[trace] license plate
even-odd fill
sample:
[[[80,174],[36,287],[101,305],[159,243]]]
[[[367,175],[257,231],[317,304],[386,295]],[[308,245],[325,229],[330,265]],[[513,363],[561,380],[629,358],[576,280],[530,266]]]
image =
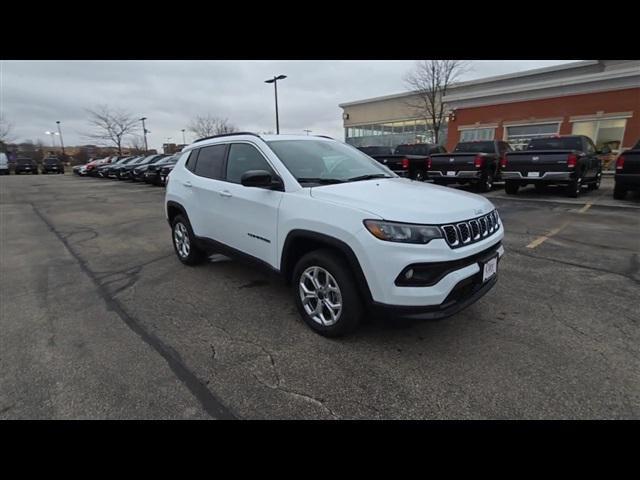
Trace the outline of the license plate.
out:
[[[540,177],[539,172],[528,172],[528,177]]]
[[[448,176],[455,176],[456,174],[456,172],[454,171],[447,171],[446,174]]]
[[[496,256],[484,264],[483,271],[483,282],[485,282],[494,276],[497,272],[497,263],[498,257]]]

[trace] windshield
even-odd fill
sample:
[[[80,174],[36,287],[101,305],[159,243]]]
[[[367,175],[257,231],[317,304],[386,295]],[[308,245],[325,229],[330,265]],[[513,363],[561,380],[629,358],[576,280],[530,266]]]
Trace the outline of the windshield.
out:
[[[45,164],[55,164],[59,162],[60,161],[56,158],[47,158],[44,160]]]
[[[32,163],[32,160],[29,158],[19,158],[16,160],[17,164],[28,164]]]
[[[526,150],[582,150],[582,146],[581,137],[549,137],[547,138],[532,139],[527,146]]]
[[[455,148],[453,152],[468,153],[495,153],[494,141],[488,142],[470,142],[458,143]]]
[[[364,180],[369,178],[390,177],[396,176],[387,169],[365,154],[355,148],[335,141],[317,140],[274,140],[267,143],[294,177],[301,183],[335,183],[347,181]]]

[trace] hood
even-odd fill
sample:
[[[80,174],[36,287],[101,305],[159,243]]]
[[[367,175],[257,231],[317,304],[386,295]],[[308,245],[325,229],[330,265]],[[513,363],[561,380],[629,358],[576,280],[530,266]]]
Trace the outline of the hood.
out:
[[[442,224],[470,219],[490,212],[494,207],[490,201],[479,195],[432,184],[398,178],[390,178],[323,186],[310,188],[312,197],[329,202],[357,208],[368,212],[385,220],[427,224]]]

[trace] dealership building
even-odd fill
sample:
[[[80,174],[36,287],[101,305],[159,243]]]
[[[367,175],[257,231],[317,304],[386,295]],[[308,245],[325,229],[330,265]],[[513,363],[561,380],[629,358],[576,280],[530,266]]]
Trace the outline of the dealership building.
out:
[[[589,136],[599,149],[607,147],[614,152],[631,147],[640,139],[640,60],[588,60],[459,83],[451,87],[444,98],[447,114],[439,140],[450,152],[458,141],[477,140],[506,140],[516,149],[522,149],[530,139],[553,134],[583,134]],[[342,109],[346,142],[358,146],[396,145],[407,143],[429,143],[434,141],[424,117],[413,107],[415,94],[407,92],[339,104]]]

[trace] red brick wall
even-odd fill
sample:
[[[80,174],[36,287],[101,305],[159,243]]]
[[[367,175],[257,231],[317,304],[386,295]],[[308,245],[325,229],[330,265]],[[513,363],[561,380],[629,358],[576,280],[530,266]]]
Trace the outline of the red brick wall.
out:
[[[544,99],[469,108],[457,109],[455,113],[455,120],[449,122],[447,148],[450,152],[458,141],[460,133],[457,127],[471,125],[476,123],[485,124],[498,124],[495,133],[495,139],[502,139],[504,131],[502,122],[523,121],[527,122],[534,119],[563,118],[560,128],[560,134],[571,134],[572,125],[569,121],[570,116],[585,115],[594,115],[600,111],[608,113],[633,111],[633,116],[627,119],[626,127],[622,147],[631,147],[640,137],[640,88],[635,88],[615,91],[566,96]]]

